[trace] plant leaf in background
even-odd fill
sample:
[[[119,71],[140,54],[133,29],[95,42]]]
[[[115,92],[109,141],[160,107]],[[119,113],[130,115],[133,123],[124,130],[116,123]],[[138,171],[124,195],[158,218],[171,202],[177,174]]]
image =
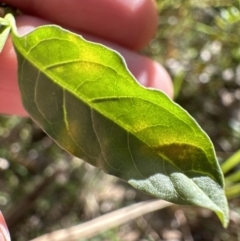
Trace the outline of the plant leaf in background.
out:
[[[0,23],[0,53],[1,53],[6,41],[9,34],[11,28],[10,25],[8,25],[7,21],[5,19],[1,19],[3,20]]]
[[[136,188],[156,197],[179,204],[196,205],[214,210],[222,222],[225,228],[228,223],[228,207],[224,192],[223,177],[215,155],[211,141],[189,114],[176,104],[160,91],[141,87],[128,70],[122,57],[117,53],[104,46],[86,41],[82,37],[54,25],[39,27],[29,34],[22,37],[18,36],[12,17],[7,17],[12,27],[12,37],[18,58],[18,66],[19,86],[21,91],[23,104],[30,115],[43,129],[50,136],[63,148],[72,154],[102,169],[107,173],[114,175],[126,181]]]

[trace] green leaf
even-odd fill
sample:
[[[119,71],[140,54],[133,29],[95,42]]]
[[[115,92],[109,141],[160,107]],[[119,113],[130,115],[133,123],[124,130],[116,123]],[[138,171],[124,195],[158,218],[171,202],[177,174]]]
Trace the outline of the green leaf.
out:
[[[223,173],[225,174],[235,167],[237,167],[238,164],[239,166],[240,160],[240,150],[236,152],[232,155],[226,160],[222,163],[221,168]]]
[[[21,91],[23,104],[30,115],[43,129],[50,136],[62,147],[72,154],[109,173],[129,182],[132,186],[156,197],[180,204],[195,205],[201,206],[215,211],[226,228],[228,221],[228,207],[224,192],[223,177],[210,140],[188,113],[176,104],[160,91],[141,87],[128,70],[122,57],[117,53],[104,46],[86,41],[82,37],[56,26],[44,26],[37,29],[25,36],[19,37],[13,28],[13,42],[15,46],[18,58],[18,64],[19,86]]]
[[[8,36],[11,29],[11,27],[8,23],[4,18],[0,18],[0,53],[1,53],[6,41]]]

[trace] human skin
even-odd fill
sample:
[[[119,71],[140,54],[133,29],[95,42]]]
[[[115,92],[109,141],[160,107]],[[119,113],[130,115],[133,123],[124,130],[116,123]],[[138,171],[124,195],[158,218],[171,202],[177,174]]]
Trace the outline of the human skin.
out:
[[[49,23],[54,23],[77,33],[81,34],[87,39],[108,45],[118,51],[123,55],[130,70],[139,82],[146,86],[162,90],[172,98],[173,91],[170,77],[163,67],[157,63],[136,53],[136,51],[144,47],[154,35],[157,26],[158,16],[156,10],[155,4],[153,0],[97,0],[73,0],[69,1],[61,0],[50,0],[46,3],[36,0],[5,0],[4,2],[19,9],[25,14],[16,18],[19,34],[24,34],[32,30],[37,26]],[[5,114],[28,116],[22,105],[17,80],[17,65],[16,56],[11,41],[10,36],[0,56],[0,113]]]
[[[12,240],[10,239],[10,235],[5,221],[1,211],[0,212],[0,241],[8,241]]]

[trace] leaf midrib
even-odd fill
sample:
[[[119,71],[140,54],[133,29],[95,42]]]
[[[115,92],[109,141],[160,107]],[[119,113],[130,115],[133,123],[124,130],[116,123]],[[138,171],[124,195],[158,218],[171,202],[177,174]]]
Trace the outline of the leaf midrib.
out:
[[[24,48],[21,47],[21,44],[19,44],[17,49],[28,62],[41,72],[41,73],[45,75],[61,88],[65,91],[66,91],[72,94],[78,99],[88,106],[89,108],[94,110],[98,113],[102,114],[101,115],[117,124],[120,128],[130,133],[147,146],[154,151],[152,147],[138,136],[133,133],[131,129],[126,128],[126,126],[122,125],[122,123],[113,118],[109,118],[109,116],[107,116],[100,110],[102,109],[97,108],[89,103],[96,101],[94,99],[89,101],[84,100],[81,96],[77,95],[74,90],[68,88],[69,86],[64,85],[62,80],[59,80],[59,78],[60,77],[51,75],[51,73],[47,73],[50,71],[47,71],[48,67],[46,68],[38,64],[29,57],[29,53],[26,52]],[[122,97],[118,96],[117,98],[135,98],[150,102],[150,103],[162,108],[167,111],[180,121],[191,128],[192,130],[192,127],[182,120],[177,116],[176,115],[165,108],[156,104],[156,103],[150,101],[136,96],[129,97],[123,96]],[[175,167],[180,170],[184,173],[184,171],[179,168],[179,167],[163,154],[158,152],[159,156],[160,156],[164,159],[169,162]],[[27,36],[19,37],[15,37],[14,35],[14,41],[16,41],[24,39],[26,40]],[[140,87],[144,89],[146,89],[146,88],[142,86],[136,81],[135,83]],[[190,146],[196,147],[198,146],[193,145],[190,143],[184,143]],[[206,153],[204,149],[201,148],[201,149],[208,157],[208,153]],[[214,177],[208,173],[208,175],[212,176],[212,178],[216,181],[215,177]],[[91,62],[93,64],[98,64],[99,66],[99,63]],[[108,98],[112,98],[110,97],[106,97],[106,99]],[[160,91],[155,90],[155,91],[160,92]],[[102,99],[100,98],[102,97],[98,98],[96,99]],[[26,53],[26,57],[25,55],[24,53]],[[116,70],[113,71],[117,72]]]

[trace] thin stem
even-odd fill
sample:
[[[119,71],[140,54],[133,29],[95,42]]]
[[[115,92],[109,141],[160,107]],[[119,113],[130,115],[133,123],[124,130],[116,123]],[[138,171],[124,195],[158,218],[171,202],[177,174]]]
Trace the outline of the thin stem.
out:
[[[240,150],[236,152],[225,161],[221,166],[222,172],[225,174],[230,170],[240,163]]]

